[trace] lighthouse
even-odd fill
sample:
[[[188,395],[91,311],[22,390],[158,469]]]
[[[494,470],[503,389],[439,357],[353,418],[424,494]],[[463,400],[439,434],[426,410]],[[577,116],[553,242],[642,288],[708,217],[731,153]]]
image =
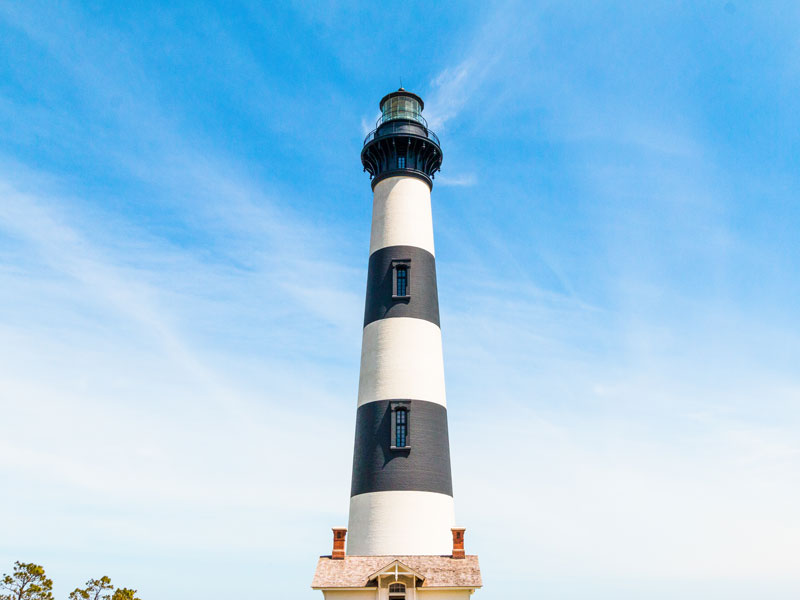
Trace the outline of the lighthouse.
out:
[[[381,600],[409,600],[435,598],[468,598],[481,584],[477,557],[464,552],[464,528],[456,527],[454,507],[431,204],[434,177],[443,162],[441,143],[422,115],[424,104],[419,96],[402,88],[383,97],[379,104],[381,115],[374,130],[366,136],[361,154],[363,168],[370,176],[373,195],[372,217],[358,393],[348,528],[334,528],[332,554],[320,557],[312,586],[324,592],[325,598],[375,598]]]

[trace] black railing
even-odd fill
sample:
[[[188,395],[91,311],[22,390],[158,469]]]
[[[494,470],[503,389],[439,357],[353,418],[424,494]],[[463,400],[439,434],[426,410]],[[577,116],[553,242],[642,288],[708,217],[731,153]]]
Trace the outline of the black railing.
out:
[[[383,137],[397,133],[401,133],[413,135],[417,135],[415,132],[409,131],[408,124],[403,121],[393,121],[389,119],[385,121],[379,120],[378,126],[365,137],[364,144],[365,146],[372,141],[380,137]],[[437,146],[441,147],[438,136],[433,132],[427,128],[427,122],[421,129],[424,136],[433,141]],[[377,134],[380,129],[380,135]]]
[[[422,124],[427,130],[428,124],[426,119],[416,112],[405,110],[395,110],[393,111],[383,113],[376,122],[376,128],[380,127],[381,124],[394,120],[402,119],[415,121]]]

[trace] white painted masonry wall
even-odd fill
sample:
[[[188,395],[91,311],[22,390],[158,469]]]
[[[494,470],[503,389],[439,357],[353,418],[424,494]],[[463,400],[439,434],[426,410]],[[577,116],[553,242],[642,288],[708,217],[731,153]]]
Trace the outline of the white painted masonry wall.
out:
[[[446,406],[441,330],[436,324],[422,319],[406,317],[394,317],[374,321],[364,328],[363,333],[358,398],[358,406],[375,400],[398,399],[426,400]]]
[[[351,555],[449,555],[452,550],[452,528],[455,522],[453,497],[444,494],[416,491],[390,491],[361,494],[351,497],[349,531],[358,533],[348,540],[347,553]]]
[[[430,191],[428,185],[418,178],[402,176],[403,177],[391,177],[379,182],[373,190],[373,212],[370,250],[370,254],[379,249],[390,246],[403,245],[415,246],[428,251],[435,256]]]

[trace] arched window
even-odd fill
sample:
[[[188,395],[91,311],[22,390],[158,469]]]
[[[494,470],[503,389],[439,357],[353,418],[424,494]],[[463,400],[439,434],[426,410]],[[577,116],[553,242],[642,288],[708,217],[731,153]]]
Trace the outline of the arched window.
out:
[[[389,585],[389,600],[405,600],[406,596],[405,592],[406,588],[403,583],[393,583]]]

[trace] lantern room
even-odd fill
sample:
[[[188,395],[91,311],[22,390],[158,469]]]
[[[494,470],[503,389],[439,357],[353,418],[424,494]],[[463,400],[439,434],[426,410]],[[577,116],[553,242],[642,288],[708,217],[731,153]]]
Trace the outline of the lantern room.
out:
[[[381,118],[381,124],[391,120],[409,120],[416,121],[426,126],[428,126],[421,114],[424,104],[421,98],[415,94],[400,88],[400,89],[385,96],[380,102]]]

